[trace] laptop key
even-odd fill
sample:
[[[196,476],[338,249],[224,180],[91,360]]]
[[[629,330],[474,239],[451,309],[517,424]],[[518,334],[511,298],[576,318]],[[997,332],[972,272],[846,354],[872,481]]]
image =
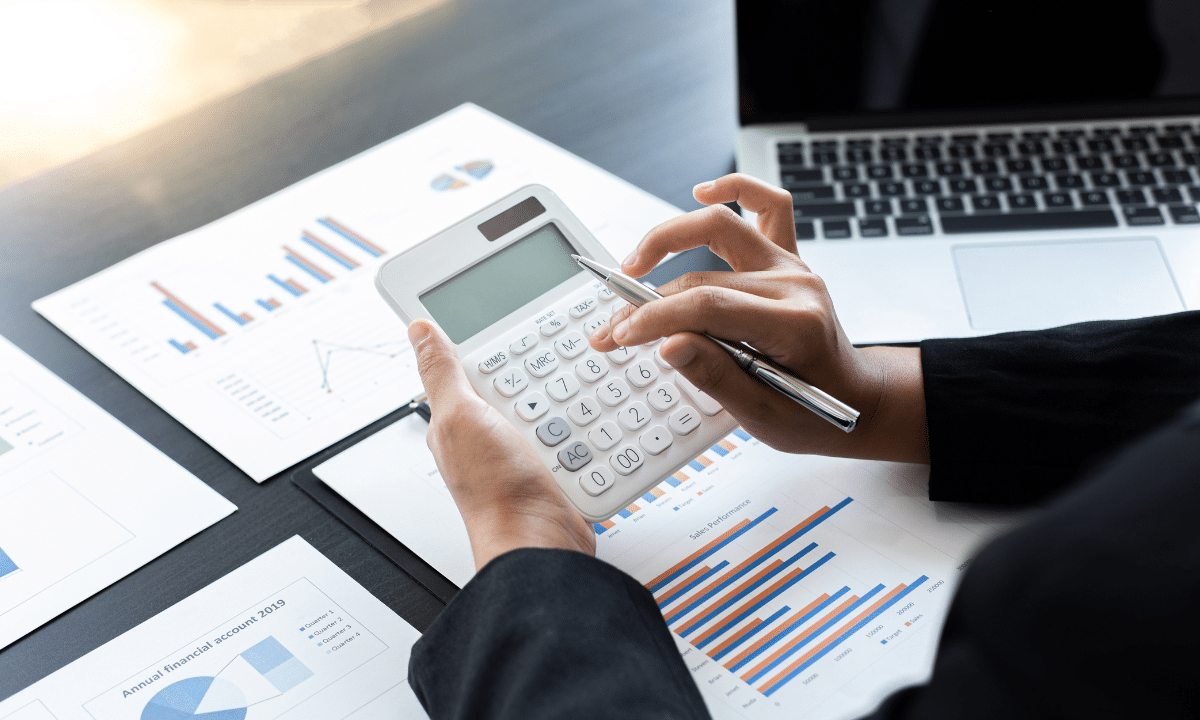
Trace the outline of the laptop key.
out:
[[[1131,207],[1124,209],[1125,218],[1127,223],[1132,226],[1151,225],[1160,225],[1165,223],[1163,216],[1157,207]]]
[[[1137,136],[1147,135],[1155,132],[1155,128],[1151,125],[1144,125],[1142,126],[1131,126],[1128,130],[1130,134]]]
[[[952,192],[960,194],[969,194],[978,192],[978,187],[976,181],[972,178],[968,179],[952,179],[950,182],[950,188]]]
[[[796,237],[798,241],[815,239],[815,234],[814,227],[812,222],[796,222]]]
[[[985,184],[988,191],[995,192],[1002,192],[1011,190],[1012,186],[1010,178],[1006,177],[991,177],[985,179]]]
[[[1106,206],[1111,204],[1107,192],[1100,190],[1095,190],[1081,193],[1081,201],[1084,206]]]
[[[1163,170],[1161,174],[1164,182],[1168,184],[1184,185],[1192,183],[1192,177],[1189,170],[1184,169],[1178,170]]]
[[[1111,157],[1111,163],[1114,168],[1129,169],[1137,169],[1141,167],[1140,161],[1136,155],[1115,155]]]
[[[846,198],[865,198],[870,196],[870,186],[865,183],[850,183],[843,185],[843,193]]]
[[[864,202],[864,214],[868,216],[887,216],[893,214],[892,204],[890,200],[874,200]]]
[[[870,148],[874,146],[874,140],[870,138],[849,138],[845,140],[845,146],[853,148]]]
[[[1133,137],[1131,138],[1126,138],[1122,140],[1122,145],[1126,150],[1137,151],[1143,151],[1151,149],[1148,142],[1145,137]]]
[[[999,196],[991,195],[980,195],[971,197],[972,206],[976,212],[997,212],[1001,209],[1000,205]]]
[[[1085,156],[1075,158],[1076,167],[1081,170],[1102,170],[1105,166],[1102,157],[1096,156]]]
[[[958,197],[950,197],[948,198],[938,198],[935,202],[940,213],[951,213],[964,212],[965,210],[963,199]]]
[[[858,221],[859,231],[860,236],[864,238],[875,237],[884,237],[888,235],[888,229],[886,220],[882,219],[866,219]]]
[[[1006,198],[1009,208],[1013,211],[1033,211],[1038,209],[1036,199],[1033,194],[1009,194]]]
[[[1185,224],[1200,223],[1200,213],[1197,213],[1195,205],[1170,205],[1168,208],[1174,222],[1178,224]]]
[[[928,170],[926,164],[907,164],[901,166],[901,173],[904,178],[919,178],[928,176]]]
[[[906,189],[904,183],[900,182],[882,182],[877,184],[879,196],[902,196],[906,194]]]
[[[961,159],[970,159],[976,157],[974,147],[970,145],[952,145],[949,149],[949,153],[951,157]]]
[[[842,166],[833,168],[832,173],[833,179],[842,181],[857,180],[859,177],[858,167],[849,166],[851,167]]]
[[[1185,147],[1184,143],[1182,138],[1177,136],[1160,136],[1156,138],[1156,145],[1162,150],[1181,149]]]
[[[904,136],[894,136],[890,137],[881,138],[881,143],[886,146],[906,146],[910,140]]]
[[[983,146],[983,152],[986,157],[1006,157],[1010,154],[1010,150],[1008,144],[994,144],[990,143]]]
[[[933,226],[931,220],[928,216],[917,217],[897,218],[894,220],[896,228],[897,234],[902,236],[915,235],[927,235],[933,233]]]
[[[914,150],[914,157],[921,160],[935,161],[941,159],[941,149],[934,145],[921,145]]]
[[[1074,206],[1071,194],[1067,192],[1052,192],[1043,194],[1043,199],[1044,203],[1047,208],[1070,208]]]
[[[1025,190],[1039,190],[1046,189],[1049,187],[1046,179],[1041,176],[1026,176],[1020,178],[1021,187]]]
[[[1111,152],[1115,151],[1114,143],[1108,139],[1094,139],[1086,141],[1086,146],[1093,152]]]
[[[857,215],[855,203],[851,202],[844,203],[807,203],[794,206],[794,216],[798,219],[802,218],[851,217]]]
[[[1116,190],[1117,202],[1122,205],[1133,205],[1146,204],[1146,196],[1142,190],[1134,189],[1128,190]]]
[[[972,172],[977,175],[999,174],[999,168],[995,161],[978,161],[971,163]]]
[[[1082,188],[1084,184],[1082,176],[1077,174],[1063,174],[1055,176],[1055,180],[1059,188]]]
[[[848,148],[844,154],[846,163],[865,163],[874,162],[874,156],[870,149],[862,148]]]
[[[1041,142],[1029,141],[1018,143],[1017,148],[1018,152],[1022,155],[1028,156],[1031,155],[1041,155],[1045,153],[1045,147]]]
[[[942,135],[926,135],[924,136],[918,136],[916,139],[919,144],[924,145],[939,145],[945,141]]]
[[[893,176],[893,171],[891,166],[887,165],[875,165],[867,168],[867,174],[869,178],[878,180],[879,179],[891,179]]]
[[[902,199],[900,202],[900,212],[904,215],[911,215],[926,214],[928,210],[927,200],[923,199]]]
[[[1112,187],[1120,185],[1120,179],[1115,173],[1109,172],[1090,173],[1090,178],[1094,186],[1099,187]]]
[[[1147,163],[1152,167],[1158,167],[1162,168],[1169,167],[1175,167],[1175,160],[1170,152],[1147,153]]]
[[[1200,152],[1181,152],[1181,157],[1186,165],[1200,165]]]
[[[955,134],[951,136],[952,142],[970,144],[979,142],[980,136],[974,133],[968,134]]]
[[[823,236],[827,239],[847,239],[851,237],[849,222],[844,220],[839,221],[827,220],[822,223]]]
[[[837,153],[833,151],[820,151],[814,150],[811,155],[812,164],[817,165],[826,165],[838,163]]]
[[[1027,141],[1034,140],[1044,140],[1049,137],[1049,133],[1046,131],[1026,131],[1021,134],[1022,139]]]
[[[1190,197],[1193,202],[1200,202],[1200,187],[1193,186],[1188,188],[1188,193]]]
[[[880,150],[880,158],[885,161],[892,162],[904,162],[908,160],[908,154],[904,147],[886,146]]]
[[[1058,172],[1068,170],[1068,164],[1066,158],[1059,157],[1043,158],[1040,163],[1043,172]]]
[[[941,176],[960,176],[965,172],[962,164],[958,162],[940,162],[935,165],[936,173]]]
[[[1014,137],[1013,132],[994,132],[986,134],[986,140],[991,143],[1001,143],[1011,141]]]
[[[824,174],[823,169],[816,169],[789,170],[781,172],[781,180],[782,186],[786,189],[792,186],[808,184],[818,184],[824,182]]]
[[[948,216],[940,218],[943,232],[949,234],[1071,229],[1078,228],[1117,227],[1117,218],[1110,208],[1101,210],[1060,210],[1037,213],[985,214]]]
[[[1066,139],[1068,140],[1058,140],[1052,143],[1051,146],[1054,152],[1060,154],[1078,154],[1079,150],[1079,144],[1074,140]]]
[[[834,199],[835,195],[833,186],[819,185],[821,186],[808,186],[790,189],[794,203],[806,202],[816,200]]]
[[[942,190],[941,185],[937,180],[917,180],[913,182],[913,192],[917,195],[934,195],[941,194]]]
[[[1058,130],[1057,137],[1062,140],[1072,140],[1082,138],[1086,134],[1084,130],[1080,129],[1069,128],[1067,129]]]
[[[1139,172],[1126,172],[1125,177],[1129,185],[1133,186],[1135,185],[1140,186],[1153,185],[1157,185],[1157,180],[1152,172],[1141,171]]]
[[[1178,188],[1156,188],[1151,191],[1154,197],[1156,203],[1180,203],[1184,200]]]
[[[1034,171],[1033,165],[1031,161],[1026,159],[1019,159],[1015,160],[1010,160],[1005,163],[1008,172],[1012,174],[1029,173]]]

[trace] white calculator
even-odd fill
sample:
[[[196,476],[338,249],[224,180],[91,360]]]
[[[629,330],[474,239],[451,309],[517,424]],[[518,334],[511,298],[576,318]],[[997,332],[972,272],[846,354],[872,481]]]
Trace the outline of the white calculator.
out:
[[[473,388],[526,435],[573,504],[590,522],[608,519],[737,427],[737,423],[720,405],[672,369],[656,352],[657,343],[600,354],[591,348],[586,338],[625,303],[571,260],[574,253],[614,267],[618,264],[551,190],[532,184],[426,240],[381,266],[375,284],[385,300],[407,323],[421,316],[435,321],[455,343]]]

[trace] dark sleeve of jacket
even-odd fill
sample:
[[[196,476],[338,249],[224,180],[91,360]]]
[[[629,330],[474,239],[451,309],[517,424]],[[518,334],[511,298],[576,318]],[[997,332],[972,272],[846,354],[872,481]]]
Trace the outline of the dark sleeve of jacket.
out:
[[[1130,321],[1091,322],[1034,332],[1008,333],[969,339],[927,340],[921,346],[931,461],[930,499],[1013,504],[1040,501],[1059,493],[1116,451],[1163,424],[1200,395],[1200,312],[1194,311]]]

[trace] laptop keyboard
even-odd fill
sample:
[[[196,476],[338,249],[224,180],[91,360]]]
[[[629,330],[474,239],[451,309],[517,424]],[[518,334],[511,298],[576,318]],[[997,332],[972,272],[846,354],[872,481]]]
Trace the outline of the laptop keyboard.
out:
[[[1197,204],[1200,200],[1200,135],[1194,123],[1175,120],[1160,122],[982,129],[826,135],[777,142],[781,185],[792,193],[798,240],[844,240],[926,235],[1200,224]]]

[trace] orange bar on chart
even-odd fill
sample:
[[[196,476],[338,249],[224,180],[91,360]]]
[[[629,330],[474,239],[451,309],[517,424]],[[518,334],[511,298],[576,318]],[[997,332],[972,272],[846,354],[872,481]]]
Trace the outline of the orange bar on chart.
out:
[[[717,443],[719,446],[728,451],[733,451],[738,447],[727,439],[723,439]]]
[[[711,608],[715,608],[729,601],[767,575],[772,571],[782,565],[782,560],[777,559],[752,576],[747,580],[713,601],[705,608],[699,609],[696,617],[676,629],[680,633],[686,632],[699,625],[706,616]],[[665,617],[668,621],[684,613],[678,611]]]
[[[747,611],[759,601],[777,591],[803,572],[803,568],[796,568],[791,571],[729,613],[729,617],[736,617]],[[692,643],[698,645],[706,641],[724,628],[720,623],[692,640]]]
[[[743,637],[757,628],[762,624],[761,618],[755,618],[750,624],[708,652],[709,656],[714,658],[724,650],[737,642]]]
[[[859,600],[859,596],[852,595],[839,605],[813,624],[809,628],[777,650],[768,657],[742,675],[742,679],[747,681],[763,669],[798,645],[808,639],[814,632],[851,605]]]
[[[713,461],[706,457],[702,455],[696,458],[696,462],[700,463],[703,467],[708,467],[712,465]]]
[[[794,661],[759,688],[760,692],[764,692],[779,683],[791,672],[831,644],[840,639],[843,635],[860,622],[906,588],[906,584],[902,583],[847,622],[831,635]]]
[[[648,589],[657,585],[663,580],[706,553],[748,525],[751,521],[747,517],[732,528],[703,546],[652,580],[645,584]]]
[[[829,593],[824,593],[811,603],[798,611],[765,636],[754,643],[739,654],[725,663],[725,668],[730,669],[761,648],[787,629],[797,620],[830,598]]]

